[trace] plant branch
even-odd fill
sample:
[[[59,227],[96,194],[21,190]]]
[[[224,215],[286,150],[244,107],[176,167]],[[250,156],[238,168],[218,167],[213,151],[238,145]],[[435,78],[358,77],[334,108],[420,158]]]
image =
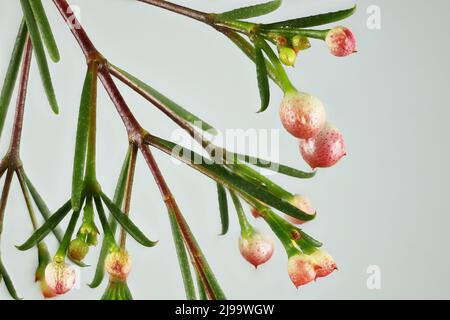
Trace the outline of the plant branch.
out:
[[[30,67],[31,63],[32,50],[32,46],[30,37],[28,35],[26,42],[25,53],[23,57],[22,65],[22,69],[19,81],[18,97],[17,99],[16,110],[12,132],[11,140],[8,153],[11,161],[17,161],[19,156],[20,144],[22,131],[24,111],[25,104],[26,98]]]
[[[93,44],[85,31],[79,22],[66,0],[53,0],[53,2],[66,22],[72,33],[76,39],[88,61],[97,58],[99,54],[97,50]]]
[[[209,24],[211,16],[206,13],[182,6],[167,1],[161,0],[139,0],[137,1],[151,5],[162,8],[172,12],[177,13],[189,17],[199,21],[204,22]]]
[[[141,144],[140,149],[158,186],[170,214],[174,214],[187,248],[191,256],[192,262],[204,285],[209,298],[214,300],[219,299],[225,299],[224,294],[216,287],[207,274],[211,274],[209,266],[205,259],[180,210],[154,158],[149,146]]]

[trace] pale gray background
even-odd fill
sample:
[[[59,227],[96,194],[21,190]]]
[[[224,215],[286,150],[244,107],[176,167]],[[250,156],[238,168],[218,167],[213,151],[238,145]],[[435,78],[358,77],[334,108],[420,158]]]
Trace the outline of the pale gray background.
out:
[[[301,181],[279,176],[273,178],[292,190],[310,195],[319,211],[318,219],[306,227],[307,231],[321,240],[339,263],[339,272],[296,291],[286,273],[286,256],[278,242],[273,260],[256,271],[240,257],[236,244],[239,230],[232,212],[230,234],[218,238],[219,220],[214,183],[185,166],[174,166],[166,155],[156,154],[162,169],[209,261],[229,298],[249,299],[388,298],[450,298],[449,205],[450,156],[448,119],[450,115],[449,94],[449,2],[444,0],[424,1],[358,1],[360,11],[346,23],[357,35],[359,53],[346,59],[337,59],[329,55],[323,43],[314,41],[314,47],[303,55],[290,75],[299,88],[319,96],[326,104],[330,119],[342,129],[348,145],[348,157],[333,169],[323,171],[312,181]],[[277,116],[281,92],[273,85],[271,106],[265,114],[255,114],[258,103],[254,66],[224,37],[204,25],[159,9],[125,0],[79,0],[70,2],[82,7],[82,22],[96,45],[110,60],[142,78],[219,128],[282,128]],[[26,110],[22,152],[25,168],[52,208],[56,208],[69,197],[76,117],[85,66],[82,54],[50,1],[45,0],[62,56],[61,64],[50,66],[61,107],[60,117],[50,113],[34,63]],[[134,220],[150,236],[161,241],[155,248],[144,249],[130,239],[129,247],[134,259],[134,269],[129,281],[135,299],[185,298],[165,209],[148,170],[140,158],[138,165],[132,213]],[[28,299],[41,297],[32,281],[36,258],[34,250],[19,252],[13,247],[30,235],[31,229],[18,184],[14,181],[6,213],[6,229],[2,238],[3,259],[11,272],[20,295]],[[126,147],[125,131],[111,103],[100,89],[98,144],[98,176],[106,191],[111,194]],[[17,1],[0,0],[0,75],[2,80],[21,15]],[[348,7],[356,1],[286,0],[281,10],[261,21],[289,18]],[[145,127],[169,138],[174,125],[135,94],[123,90],[128,102]],[[299,155],[296,141],[284,132],[280,132],[281,159],[290,165],[306,168]],[[255,1],[198,1],[177,1],[207,11],[219,11]],[[382,8],[382,30],[368,30],[366,8],[374,3]],[[368,265],[378,265],[382,272],[382,290],[368,290],[366,285]],[[84,287],[63,297],[69,299],[98,299],[104,289],[92,290]],[[1,143],[2,154],[6,150],[13,112],[11,108]],[[92,268],[82,272],[82,285],[91,280]],[[87,260],[94,265],[98,256],[93,251]],[[0,298],[7,298],[3,283],[0,287]],[[266,230],[266,226],[259,220],[255,225]]]

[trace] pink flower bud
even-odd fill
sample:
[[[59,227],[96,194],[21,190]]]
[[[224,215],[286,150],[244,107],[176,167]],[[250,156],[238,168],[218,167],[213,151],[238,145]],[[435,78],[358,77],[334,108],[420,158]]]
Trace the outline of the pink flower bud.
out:
[[[125,251],[122,250],[118,251],[114,251],[108,254],[105,261],[105,266],[106,270],[112,279],[117,280],[125,281],[127,279],[132,267],[132,261],[130,255]]]
[[[48,286],[47,282],[43,279],[44,280],[40,280],[40,286],[43,297],[47,299],[48,298],[53,298],[57,296],[57,295],[54,290],[53,290]]]
[[[300,253],[290,257],[288,261],[288,273],[292,282],[297,288],[300,286],[305,285],[312,281],[316,279],[316,273],[314,265],[315,261],[310,256]]]
[[[325,40],[332,54],[338,57],[342,57],[347,56],[355,52],[356,52],[356,40],[352,32],[347,28],[342,26],[338,26],[330,30],[327,35]]]
[[[342,157],[346,155],[345,144],[343,136],[339,130],[329,123],[326,123],[321,131],[316,137],[300,141],[300,150],[303,158],[313,169],[330,167],[336,164]]]
[[[242,255],[246,260],[257,268],[260,265],[268,261],[272,257],[274,249],[274,245],[272,239],[264,235],[257,231],[247,237],[239,237],[239,248]]]
[[[75,283],[75,279],[76,277],[74,268],[64,262],[52,262],[47,265],[45,272],[45,280],[48,286],[56,295],[60,295],[65,293],[72,289],[72,288]]]
[[[285,94],[281,104],[279,113],[281,121],[284,127],[289,133],[298,138],[303,139],[311,138],[317,135],[325,124],[326,118],[326,112],[324,107],[320,100],[315,97],[303,92],[290,92]]]
[[[300,210],[308,214],[313,215],[314,215],[316,211],[311,202],[308,198],[299,194],[296,194],[290,201],[291,204]],[[302,224],[306,222],[288,215],[286,215],[286,219],[290,221],[291,223],[296,224]]]
[[[314,259],[316,264],[315,267],[317,277],[323,277],[327,276],[337,269],[337,267],[336,263],[330,255],[326,252],[322,250],[319,249],[315,251],[315,252],[311,254],[311,258],[313,258]]]

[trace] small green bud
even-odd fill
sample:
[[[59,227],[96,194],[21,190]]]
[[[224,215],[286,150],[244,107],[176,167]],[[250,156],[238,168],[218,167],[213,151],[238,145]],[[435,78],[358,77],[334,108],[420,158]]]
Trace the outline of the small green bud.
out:
[[[297,55],[293,48],[287,47],[279,47],[279,56],[282,63],[287,66],[294,66],[296,61]]]
[[[70,258],[76,261],[81,261],[85,258],[89,251],[89,247],[87,243],[82,240],[78,238],[73,240],[72,240],[69,246],[68,253]]]
[[[308,38],[303,36],[297,35],[298,36],[294,36],[291,40],[293,49],[298,53],[299,51],[304,50],[305,50],[311,47],[311,44]]]

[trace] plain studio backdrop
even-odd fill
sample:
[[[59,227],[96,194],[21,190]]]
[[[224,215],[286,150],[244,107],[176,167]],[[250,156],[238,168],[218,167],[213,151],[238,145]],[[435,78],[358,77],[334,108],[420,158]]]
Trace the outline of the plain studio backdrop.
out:
[[[313,40],[313,47],[300,55],[296,68],[287,70],[293,82],[301,90],[317,95],[326,105],[329,119],[343,131],[348,148],[348,156],[333,168],[320,171],[313,180],[303,181],[279,175],[271,177],[294,193],[303,193],[312,199],[318,211],[318,219],[305,226],[305,231],[324,242],[324,247],[338,262],[339,270],[330,276],[296,290],[288,278],[286,253],[277,241],[273,259],[256,270],[241,257],[237,247],[239,229],[235,213],[230,209],[231,226],[228,235],[218,237],[220,222],[214,182],[184,165],[176,165],[165,155],[155,151],[158,162],[221,285],[229,298],[244,299],[450,298],[449,214],[450,148],[448,141],[450,109],[448,95],[450,67],[448,33],[450,3],[444,0],[424,1],[358,1],[358,13],[342,23],[351,28],[357,36],[359,53],[343,59],[331,56],[323,42]],[[273,84],[271,105],[265,113],[256,114],[259,102],[254,65],[227,39],[207,26],[170,12],[130,0],[78,0],[69,2],[79,7],[82,23],[98,49],[111,61],[144,80],[219,129],[279,129],[279,160],[301,169],[308,168],[299,155],[297,141],[284,131],[278,117],[278,107],[283,93]],[[52,209],[56,209],[69,197],[77,115],[85,67],[84,57],[51,1],[45,3],[62,56],[61,62],[50,66],[61,110],[59,117],[52,114],[46,100],[34,60],[25,112],[22,153],[25,169]],[[131,214],[134,221],[151,238],[161,241],[155,248],[143,248],[130,238],[128,247],[134,259],[129,284],[135,299],[181,299],[185,296],[166,211],[150,173],[143,160],[138,159]],[[31,226],[18,183],[14,180],[6,211],[5,230],[2,236],[2,257],[15,282],[20,296],[29,299],[41,298],[38,285],[33,283],[37,257],[35,249],[20,253],[14,246],[23,242],[31,233]],[[112,194],[127,145],[125,129],[104,90],[100,88],[98,116],[98,178],[107,194]],[[3,79],[21,16],[19,1],[0,0],[0,78]],[[127,101],[145,128],[169,139],[177,127],[151,105],[125,87],[120,86]],[[272,21],[342,9],[353,5],[355,1],[303,0],[285,0],[280,10],[258,21]],[[79,286],[61,299],[99,299],[107,281],[96,291],[85,286],[92,278],[98,254],[96,247],[86,259],[93,267],[81,271]],[[205,11],[218,12],[258,1],[186,1],[177,2]],[[15,103],[14,95],[1,141],[1,154],[7,151]],[[381,29],[369,28],[367,8],[380,8]],[[264,222],[251,220],[259,229],[270,232]],[[0,287],[0,299],[9,298],[3,283]],[[53,253],[57,248],[51,234],[47,241]]]

